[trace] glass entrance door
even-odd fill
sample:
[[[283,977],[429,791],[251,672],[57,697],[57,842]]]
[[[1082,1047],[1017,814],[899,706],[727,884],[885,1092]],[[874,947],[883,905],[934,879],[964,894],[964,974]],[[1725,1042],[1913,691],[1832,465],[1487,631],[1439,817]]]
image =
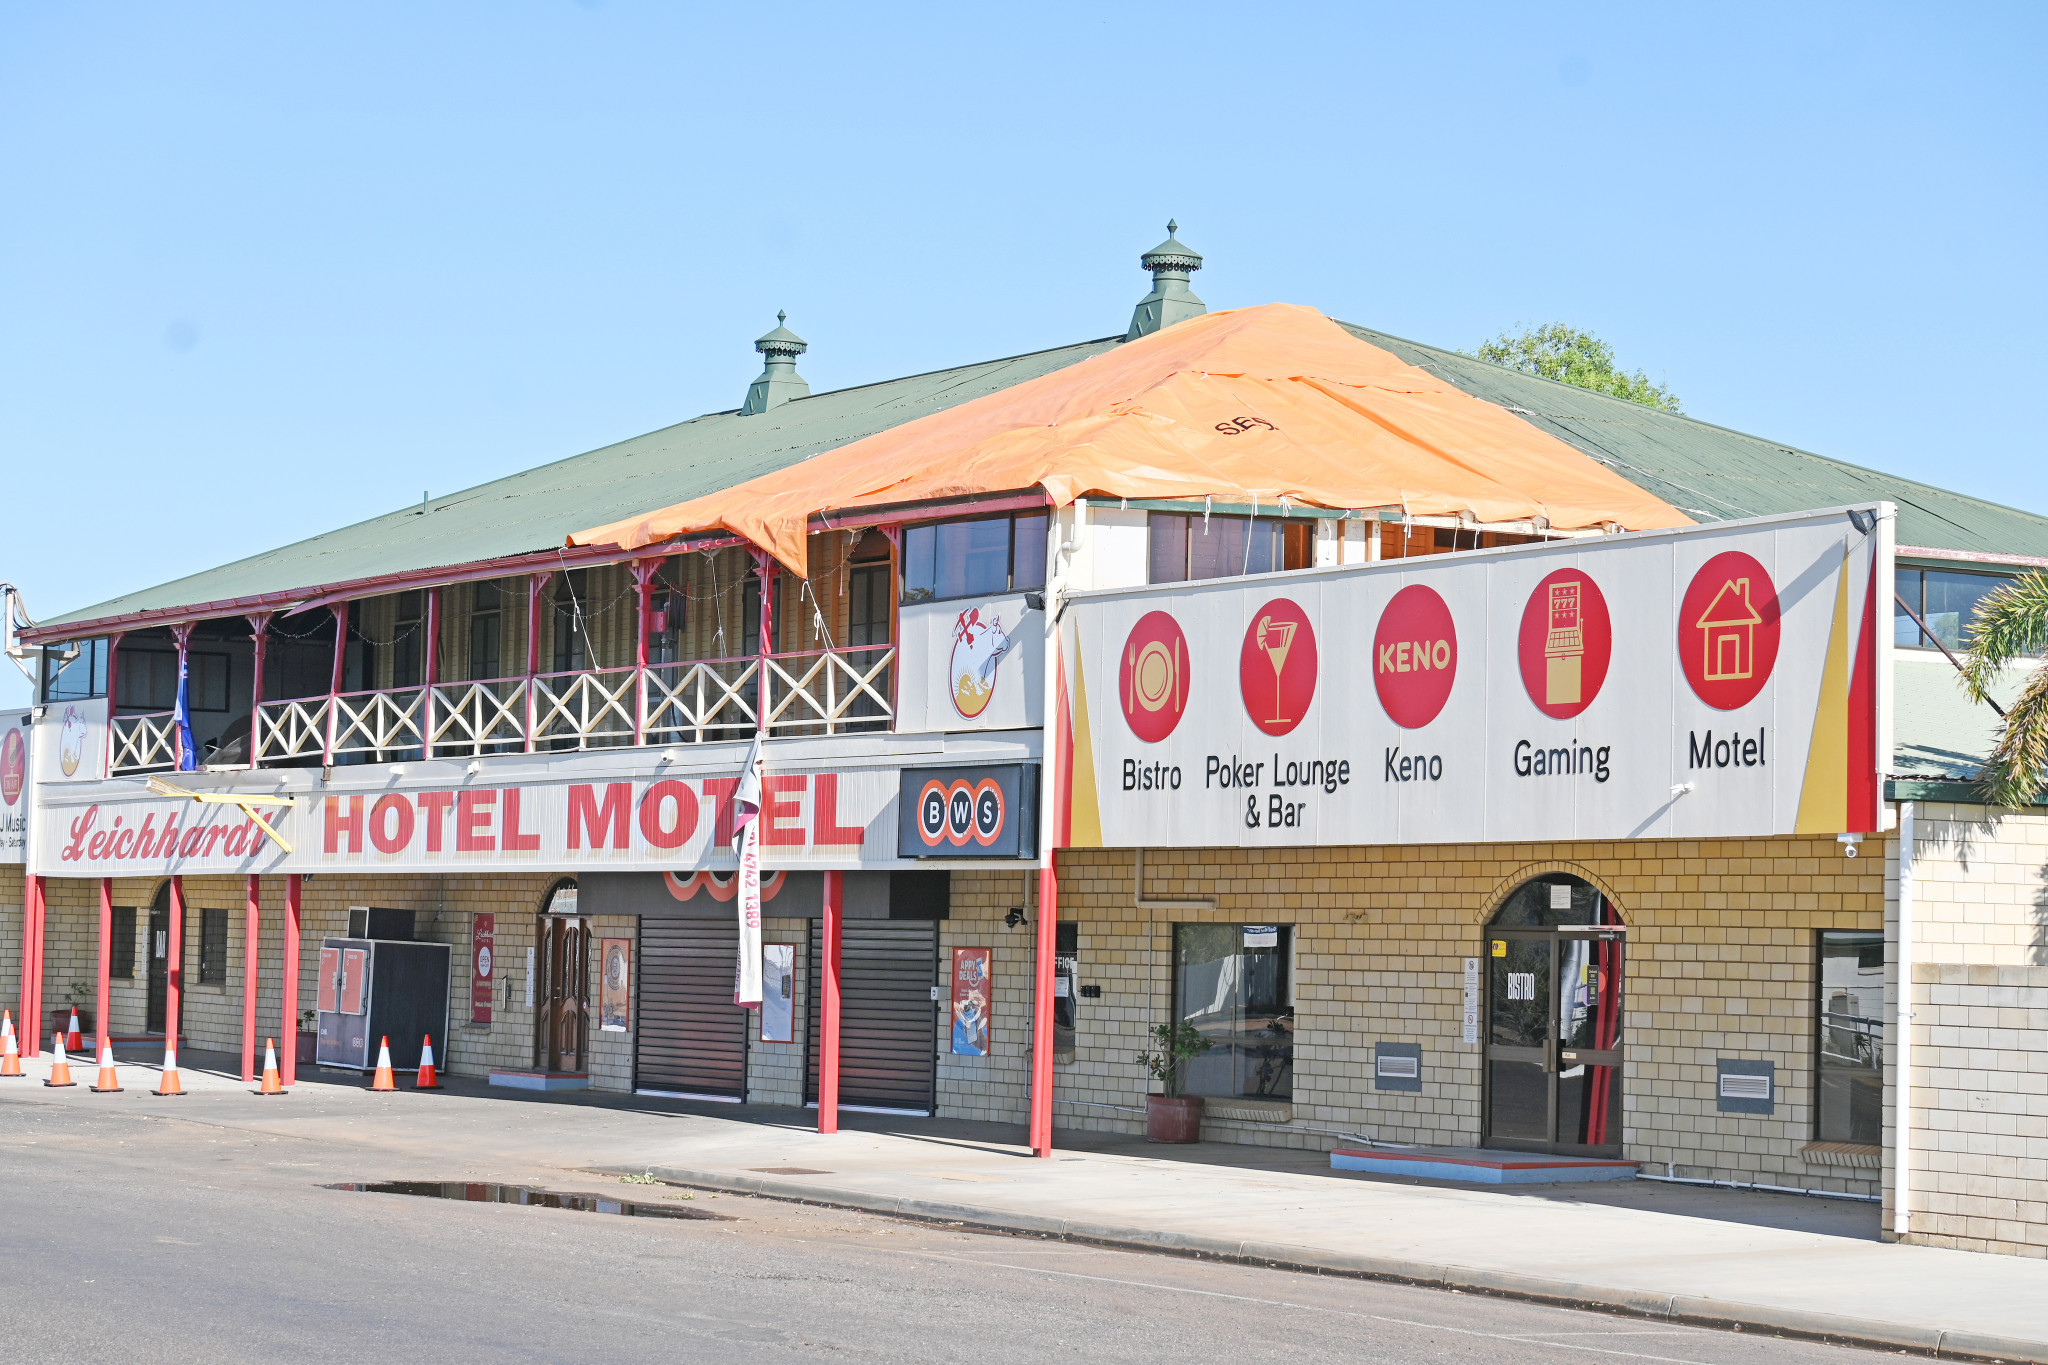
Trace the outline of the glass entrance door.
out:
[[[1520,887],[1486,932],[1484,1113],[1483,1138],[1485,1145],[1583,1155],[1620,1155],[1624,932],[1614,911],[1597,890],[1575,879],[1552,876]]]

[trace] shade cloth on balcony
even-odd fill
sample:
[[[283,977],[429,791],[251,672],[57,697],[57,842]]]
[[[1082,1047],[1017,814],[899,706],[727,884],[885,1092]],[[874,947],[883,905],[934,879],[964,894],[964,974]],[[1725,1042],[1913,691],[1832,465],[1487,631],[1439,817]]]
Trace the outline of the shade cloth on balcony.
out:
[[[1468,515],[1484,523],[1545,519],[1553,528],[1656,528],[1691,524],[1690,518],[1587,456],[1506,411],[1355,337],[1312,308],[1273,303],[1195,318],[1044,376],[899,426],[710,495],[574,534],[568,543],[636,548],[674,537],[722,528],[743,536],[798,573],[807,573],[806,534],[812,515],[870,506],[1043,487],[1056,506],[1086,495],[1296,503],[1331,508],[1401,508],[1413,515]]]

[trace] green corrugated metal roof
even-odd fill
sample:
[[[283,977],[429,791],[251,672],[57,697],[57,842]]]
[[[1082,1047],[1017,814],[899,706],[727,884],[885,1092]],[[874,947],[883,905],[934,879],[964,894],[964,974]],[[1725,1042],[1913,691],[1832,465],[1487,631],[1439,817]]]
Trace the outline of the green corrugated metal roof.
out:
[[[742,417],[736,410],[715,413],[427,502],[424,515],[415,506],[57,617],[45,625],[98,620],[149,611],[316,587],[383,575],[465,564],[558,547],[570,533],[707,494],[853,441],[1074,363],[1118,344],[1118,337],[790,400],[763,414]]]
[[[1502,405],[1700,520],[1723,520],[1885,499],[1899,504],[1898,544],[1954,550],[2048,556],[2048,518],[1824,457],[1802,450],[1348,324],[1351,333],[1451,382],[1469,394]]]
[[[409,508],[61,616],[49,624],[83,622],[463,564],[554,548],[570,533],[709,493],[919,417],[1064,367],[1119,344],[1106,339],[797,399],[758,416],[716,413],[428,502],[425,513]],[[1729,519],[1883,498],[1900,504],[1899,544],[1967,551],[2048,555],[2048,519],[1507,369],[1358,326],[1343,324],[1353,334],[1443,378],[1476,397],[1500,404],[1701,520]]]

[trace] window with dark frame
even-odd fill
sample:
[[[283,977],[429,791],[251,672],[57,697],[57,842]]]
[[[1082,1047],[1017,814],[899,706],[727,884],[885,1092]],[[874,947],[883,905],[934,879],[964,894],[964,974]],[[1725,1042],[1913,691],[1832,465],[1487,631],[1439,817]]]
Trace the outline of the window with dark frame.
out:
[[[487,580],[473,584],[468,646],[468,679],[472,681],[494,680],[502,676],[502,610],[504,594],[499,581]]]
[[[927,524],[906,528],[903,539],[903,603],[992,596],[1040,589],[1044,584],[1049,519],[1044,512]]]
[[[662,561],[655,575],[648,601],[649,619],[645,626],[648,632],[648,659],[650,664],[671,664],[681,660],[687,596],[681,585],[681,570],[675,558]]]
[[[1148,581],[1158,584],[1277,572],[1313,566],[1314,522],[1302,519],[1152,512],[1148,516]]]
[[[1290,962],[1292,925],[1180,924],[1174,926],[1174,1019],[1193,1025],[1212,1045],[1209,1051],[1189,1061],[1183,1074],[1183,1093],[1194,1096],[1291,1099],[1294,1019]]]
[[[225,985],[227,976],[228,912],[224,909],[205,908],[200,913],[199,971],[198,983],[202,985]]]
[[[588,601],[588,575],[585,569],[572,569],[561,574],[555,596],[553,670],[557,674],[583,672],[590,666],[586,649]]]
[[[1877,1147],[1882,1142],[1884,1047],[1885,939],[1879,931],[1822,931],[1818,938],[1815,1140]]]
[[[100,638],[45,647],[42,657],[41,697],[45,703],[84,700],[104,696],[107,690],[108,640]],[[63,653],[75,647],[78,653],[67,662],[62,660]]]
[[[178,657],[174,649],[127,648],[122,651],[114,685],[116,710],[135,712],[170,711],[176,706]],[[232,660],[228,655],[193,648],[187,653],[188,697],[194,712],[224,712],[229,709]]]
[[[1900,566],[1895,569],[1894,641],[1897,646],[1936,649],[1937,641],[1955,652],[1970,646],[1973,617],[1986,596],[2015,581],[2005,574]],[[1917,615],[1927,628],[1924,632],[1911,616]]]
[[[110,976],[115,979],[131,979],[135,976],[137,913],[136,907],[117,907],[112,908],[110,952]]]
[[[423,683],[425,593],[421,590],[411,590],[398,594],[392,645],[392,674],[390,684],[393,688],[416,687]]]

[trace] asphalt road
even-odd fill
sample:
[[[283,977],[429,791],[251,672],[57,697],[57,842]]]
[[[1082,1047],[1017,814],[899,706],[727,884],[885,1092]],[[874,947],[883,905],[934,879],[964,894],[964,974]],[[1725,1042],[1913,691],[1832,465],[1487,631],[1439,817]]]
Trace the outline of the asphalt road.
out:
[[[1091,1361],[1629,1362],[1849,1362],[1882,1358],[1879,1352],[1653,1323],[1475,1296],[972,1233],[868,1216],[553,1172],[546,1185],[718,1213],[721,1221],[651,1221],[597,1213],[338,1191],[324,1184],[420,1175],[417,1151],[399,1153],[375,1137],[275,1136],[222,1125],[177,1102],[125,1096],[101,1109],[0,1092],[0,1336],[11,1360],[47,1362],[432,1361],[908,1361],[955,1365],[1059,1359]],[[477,1168],[458,1158],[436,1174],[449,1180],[542,1179],[535,1171]]]

